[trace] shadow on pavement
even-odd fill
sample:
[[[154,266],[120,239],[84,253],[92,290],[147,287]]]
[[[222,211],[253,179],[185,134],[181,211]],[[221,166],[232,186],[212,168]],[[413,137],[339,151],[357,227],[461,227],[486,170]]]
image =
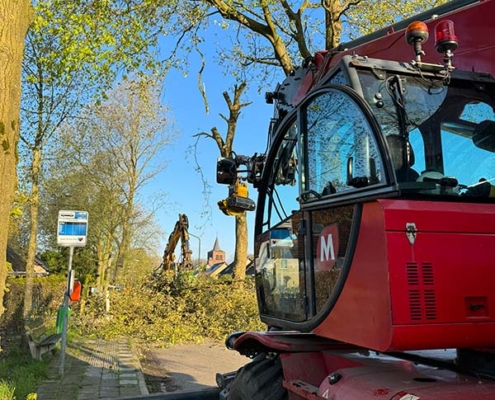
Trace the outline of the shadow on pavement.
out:
[[[133,352],[127,340],[108,341],[98,340],[85,340],[68,345],[65,358],[65,373],[62,379],[59,374],[60,360],[60,353],[51,360],[48,372],[50,379],[42,383],[37,390],[38,400],[82,400],[105,399],[123,399],[148,393],[139,365],[139,361]]]

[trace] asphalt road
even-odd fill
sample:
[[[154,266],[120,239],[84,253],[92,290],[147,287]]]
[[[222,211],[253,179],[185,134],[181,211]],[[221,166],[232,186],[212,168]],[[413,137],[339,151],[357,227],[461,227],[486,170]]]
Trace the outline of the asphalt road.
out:
[[[147,359],[149,364],[150,370],[154,370],[156,375],[161,375],[168,378],[162,382],[161,392],[173,392],[177,394],[185,392],[196,391],[214,387],[217,387],[216,380],[216,373],[222,374],[238,370],[242,366],[251,361],[249,358],[239,355],[236,351],[227,350],[222,343],[208,341],[202,344],[195,344],[175,345],[169,348],[149,348],[147,354]]]

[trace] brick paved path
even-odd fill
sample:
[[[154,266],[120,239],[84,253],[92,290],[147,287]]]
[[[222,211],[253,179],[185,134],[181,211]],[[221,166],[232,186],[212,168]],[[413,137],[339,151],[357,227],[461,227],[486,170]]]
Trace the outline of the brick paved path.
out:
[[[65,360],[66,371],[62,380],[58,377],[59,358],[55,356],[50,365],[49,374],[52,379],[43,382],[37,390],[38,400],[82,400],[105,399],[117,399],[148,394],[138,359],[127,340],[108,341],[98,340],[86,340],[68,345]]]

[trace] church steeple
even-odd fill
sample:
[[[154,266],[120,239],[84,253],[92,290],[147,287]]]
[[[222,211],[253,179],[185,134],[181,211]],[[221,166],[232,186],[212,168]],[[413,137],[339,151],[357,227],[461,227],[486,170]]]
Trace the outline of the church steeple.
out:
[[[225,252],[220,248],[218,236],[217,236],[212,250],[208,252],[207,257],[208,255],[208,263],[207,261],[208,266],[225,262]]]
[[[219,243],[218,236],[217,236],[214,244],[213,251],[221,251],[221,249]]]

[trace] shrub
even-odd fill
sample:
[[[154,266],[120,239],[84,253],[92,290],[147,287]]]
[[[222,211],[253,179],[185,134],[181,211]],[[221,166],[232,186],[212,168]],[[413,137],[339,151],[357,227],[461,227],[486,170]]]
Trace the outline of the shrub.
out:
[[[135,288],[126,288],[121,291],[110,291],[110,312],[105,315],[105,300],[103,295],[93,296],[88,300],[84,314],[73,320],[82,334],[107,338],[122,336],[129,336],[145,341],[163,342],[170,344],[184,342],[199,342],[206,338],[222,339],[230,333],[242,330],[261,330],[265,329],[259,318],[253,280],[247,280],[240,284],[228,279],[216,279],[205,277],[194,277],[187,273],[183,273],[175,280],[172,275],[166,274],[150,284]]]
[[[47,277],[34,278],[33,291],[33,314],[38,317],[49,318],[55,318],[58,308],[62,304],[66,283],[66,277],[58,275],[51,275]],[[23,331],[22,320],[22,311],[24,299],[25,278],[15,278],[9,277],[7,282],[10,290],[6,294],[4,303],[5,307],[5,311],[0,320],[2,331],[6,332],[10,335],[18,335]]]

